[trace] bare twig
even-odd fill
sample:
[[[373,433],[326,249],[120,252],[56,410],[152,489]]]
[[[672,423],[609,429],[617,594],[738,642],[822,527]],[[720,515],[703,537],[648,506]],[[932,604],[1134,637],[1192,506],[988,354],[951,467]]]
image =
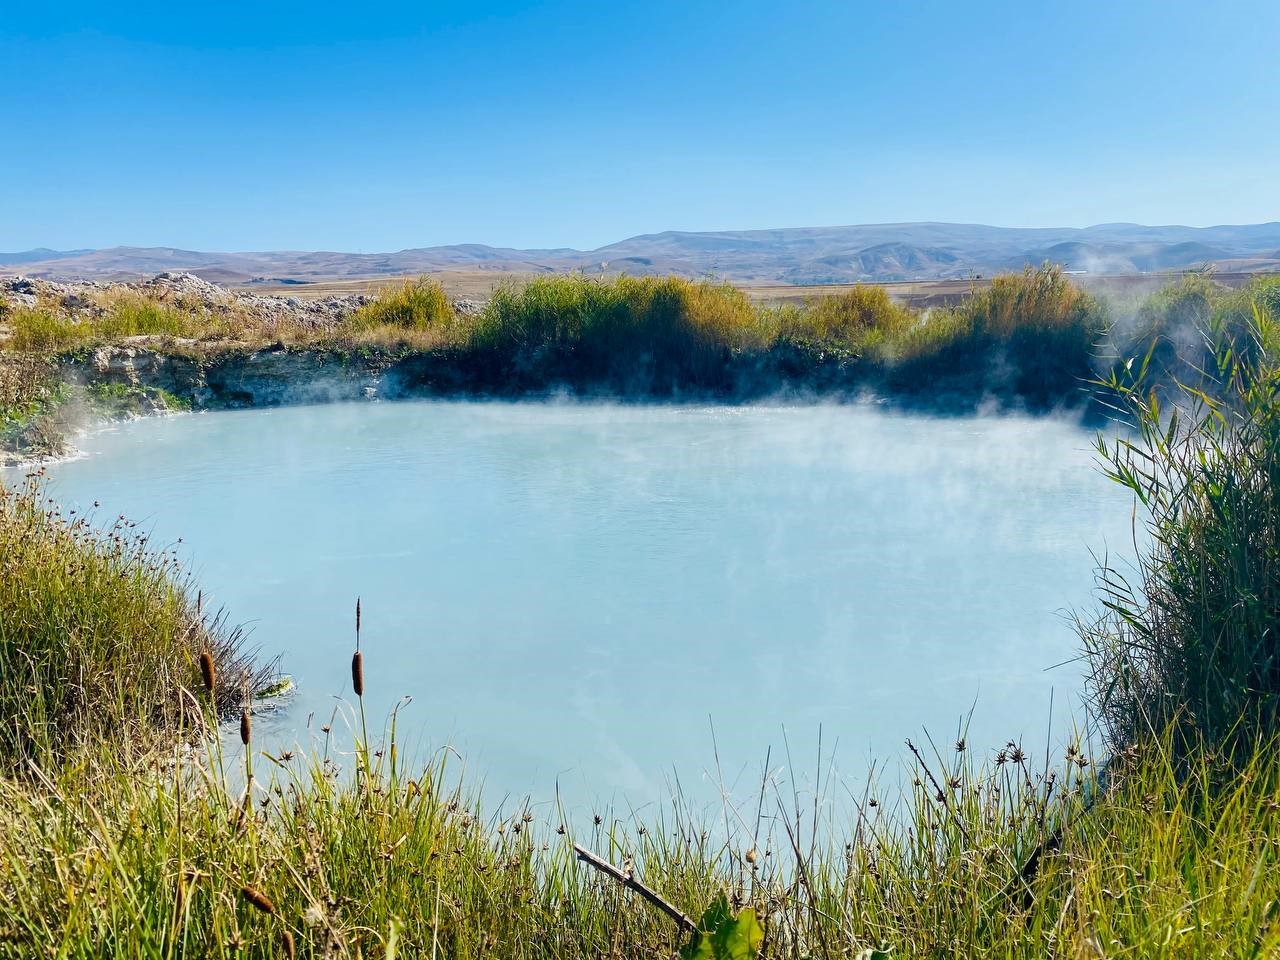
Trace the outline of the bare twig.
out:
[[[599,871],[608,875],[625,887],[636,892],[653,905],[660,909],[684,928],[692,931],[696,929],[696,924],[692,919],[666,900],[653,890],[634,878],[630,872],[624,871],[575,842],[574,847],[577,858]]]

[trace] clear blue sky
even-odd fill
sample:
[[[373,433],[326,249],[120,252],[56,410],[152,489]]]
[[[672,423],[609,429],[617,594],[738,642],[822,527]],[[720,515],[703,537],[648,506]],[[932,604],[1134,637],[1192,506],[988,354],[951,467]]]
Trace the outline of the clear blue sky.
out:
[[[1280,3],[1164,0],[988,3],[692,2],[405,3],[351,2],[4,2],[0,24],[0,250],[147,244],[221,250],[287,249],[387,250],[449,242],[586,247],[662,229],[728,229],[929,219],[1017,225],[1077,225],[1118,220],[1199,225],[1280,219]]]

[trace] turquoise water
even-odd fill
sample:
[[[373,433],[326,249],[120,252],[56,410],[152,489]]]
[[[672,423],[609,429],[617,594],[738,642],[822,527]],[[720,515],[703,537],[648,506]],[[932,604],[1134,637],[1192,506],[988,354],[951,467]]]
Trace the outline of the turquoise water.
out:
[[[84,458],[51,467],[53,495],[82,507],[99,499],[101,515],[126,514],[154,530],[156,542],[181,542],[200,583],[298,682],[294,697],[256,727],[280,742],[303,742],[349,700],[354,599],[363,597],[367,709],[378,721],[406,696],[399,732],[420,755],[451,742],[490,794],[562,795],[570,805],[608,798],[641,804],[662,798],[678,777],[683,786],[757,780],[767,746],[776,765],[786,743],[812,770],[820,731],[840,770],[857,775],[873,759],[898,757],[904,739],[927,730],[947,744],[972,708],[968,741],[980,748],[1021,737],[1043,746],[1052,709],[1060,729],[1079,703],[1080,677],[1076,648],[1068,611],[1091,608],[1095,551],[1130,554],[1130,501],[1097,473],[1085,429],[1051,419],[999,418],[940,419],[887,413],[873,406],[668,406],[406,402],[319,406],[183,416],[126,423],[83,439]]]

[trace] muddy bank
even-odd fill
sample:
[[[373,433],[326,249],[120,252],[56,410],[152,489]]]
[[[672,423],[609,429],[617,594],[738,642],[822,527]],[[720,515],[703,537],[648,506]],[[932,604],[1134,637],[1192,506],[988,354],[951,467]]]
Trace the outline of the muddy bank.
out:
[[[1087,406],[1087,391],[1055,390],[1040,396],[1029,392],[992,391],[990,379],[936,377],[918,384],[871,369],[856,356],[804,349],[731,356],[694,382],[665,379],[639,358],[626,376],[586,379],[575,375],[567,362],[550,357],[535,365],[515,366],[496,354],[453,348],[424,351],[350,350],[312,347],[223,345],[215,349],[177,341],[140,337],[62,360],[63,378],[80,387],[107,385],[161,392],[196,410],[237,409],[292,404],[460,396],[512,398],[569,395],[586,399],[745,402],[776,396],[844,401],[877,396],[903,407],[965,413],[995,404],[1005,409],[1035,412]]]

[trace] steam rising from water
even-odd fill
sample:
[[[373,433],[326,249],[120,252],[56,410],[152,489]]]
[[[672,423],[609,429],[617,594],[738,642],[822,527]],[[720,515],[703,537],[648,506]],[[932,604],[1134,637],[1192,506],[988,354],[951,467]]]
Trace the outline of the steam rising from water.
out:
[[[946,741],[976,702],[969,739],[976,749],[1021,736],[1043,744],[1051,695],[1063,722],[1079,693],[1079,668],[1045,669],[1075,656],[1075,638],[1062,612],[1091,604],[1093,551],[1128,552],[1130,502],[1095,471],[1089,434],[1068,422],[1012,417],[942,419],[891,414],[870,406],[669,406],[408,402],[305,407],[135,422],[87,439],[90,457],[53,470],[59,497],[150,521],[159,539],[185,538],[202,584],[239,619],[252,619],[264,652],[281,655],[299,690],[288,710],[258,726],[283,741],[306,737],[307,714],[326,724],[339,695],[349,695],[350,611],[355,595],[364,596],[366,699],[372,717],[413,695],[399,729],[423,751],[450,739],[497,790],[548,798],[558,782],[571,806],[614,792],[640,804],[663,796],[672,769],[689,790],[712,764],[710,715],[728,780],[754,768],[783,731],[806,757],[819,728],[841,743],[842,768],[859,774],[867,758],[892,756],[924,724]]]

